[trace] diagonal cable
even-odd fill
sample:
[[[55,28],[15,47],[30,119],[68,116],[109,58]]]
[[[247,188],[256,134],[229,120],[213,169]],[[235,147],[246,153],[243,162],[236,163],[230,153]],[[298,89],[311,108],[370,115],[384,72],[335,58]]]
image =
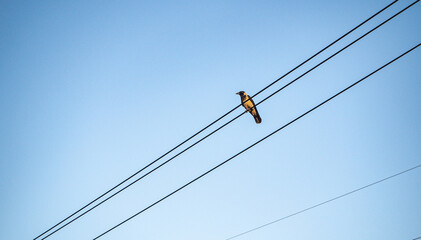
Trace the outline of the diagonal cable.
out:
[[[230,240],[247,234],[268,226],[284,220],[297,215],[313,209],[331,202],[347,196],[375,185],[390,179],[411,171],[421,167],[421,164],[400,172],[379,180],[354,190],[348,192],[330,199],[312,206],[281,218],[277,219],[273,221],[254,228],[236,235],[226,239],[224,240]],[[421,239],[421,237],[419,238],[414,239],[412,240]]]

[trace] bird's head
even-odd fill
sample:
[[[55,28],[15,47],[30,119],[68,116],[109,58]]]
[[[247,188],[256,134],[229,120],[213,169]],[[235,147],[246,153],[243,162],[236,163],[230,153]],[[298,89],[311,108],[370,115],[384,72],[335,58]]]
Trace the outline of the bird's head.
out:
[[[244,91],[240,91],[240,92],[235,93],[241,96],[245,94],[245,92]]]

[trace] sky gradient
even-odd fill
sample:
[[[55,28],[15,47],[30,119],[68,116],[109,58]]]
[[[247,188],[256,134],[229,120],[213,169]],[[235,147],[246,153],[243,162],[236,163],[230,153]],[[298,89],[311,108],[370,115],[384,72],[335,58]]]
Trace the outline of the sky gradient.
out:
[[[0,162],[0,239],[32,239],[181,142],[240,103],[237,92],[242,90],[252,95],[388,4],[393,1],[308,1],[217,1],[1,1],[0,6],[0,109],[1,113]],[[421,49],[417,49],[380,72],[203,178],[100,239],[181,239],[222,240],[417,165],[421,163]],[[58,240],[91,239],[235,154],[417,44],[421,41],[421,7],[419,3],[270,99],[257,107],[263,121],[258,126],[248,113],[242,117],[117,196],[49,238]],[[384,240],[411,239],[421,236],[421,168],[347,197],[243,236],[237,239],[380,239]],[[412,2],[401,0],[339,43],[255,98],[256,103]],[[238,109],[226,119],[209,129],[207,133],[245,110]],[[166,159],[185,148],[181,147]]]

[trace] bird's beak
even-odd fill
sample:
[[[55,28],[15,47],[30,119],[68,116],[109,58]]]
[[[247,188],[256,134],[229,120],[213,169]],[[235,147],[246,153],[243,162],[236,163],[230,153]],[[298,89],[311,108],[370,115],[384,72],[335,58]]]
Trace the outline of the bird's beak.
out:
[[[241,93],[239,92],[235,93],[239,95]]]

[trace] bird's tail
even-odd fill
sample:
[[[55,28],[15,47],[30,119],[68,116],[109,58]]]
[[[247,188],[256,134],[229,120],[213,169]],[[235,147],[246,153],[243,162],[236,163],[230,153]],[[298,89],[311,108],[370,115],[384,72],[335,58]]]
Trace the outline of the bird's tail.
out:
[[[258,124],[262,122],[260,115],[257,113],[253,115],[254,118],[256,123]]]

